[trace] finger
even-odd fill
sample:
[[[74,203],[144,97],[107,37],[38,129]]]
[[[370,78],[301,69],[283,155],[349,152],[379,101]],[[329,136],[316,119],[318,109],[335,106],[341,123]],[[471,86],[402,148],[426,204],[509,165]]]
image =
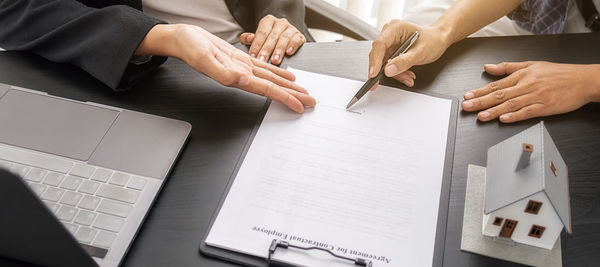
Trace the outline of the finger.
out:
[[[376,76],[382,67],[384,62],[394,52],[392,51],[402,40],[402,33],[397,33],[397,27],[392,27],[390,23],[387,23],[382,32],[372,44],[372,48],[369,57],[369,77],[371,78]]]
[[[468,100],[481,97],[506,88],[511,87],[517,84],[521,76],[517,73],[508,76],[502,79],[489,83],[483,87],[473,90],[469,91],[463,96],[465,100]]]
[[[415,86],[414,85],[414,79],[416,79],[416,75],[411,71],[408,71],[401,73],[393,77],[396,80],[404,84],[409,87]]]
[[[385,75],[388,77],[393,77],[401,73],[407,71],[411,67],[418,64],[418,56],[420,52],[420,49],[416,48],[411,50],[392,59],[386,64],[385,69]]]
[[[272,99],[285,105],[292,110],[298,113],[303,113],[304,109],[304,104],[298,99],[289,93],[283,88],[274,83],[264,79],[254,76],[250,76],[249,79],[250,80],[249,84],[241,89],[254,93],[265,96]]]
[[[493,107],[479,113],[477,118],[481,121],[489,121],[499,117],[504,114],[513,112],[517,111],[526,106],[533,104],[535,104],[535,100],[533,96],[529,95],[523,95],[515,98],[511,98]]]
[[[527,67],[531,65],[533,62],[501,62],[503,63],[495,64],[485,64],[484,67],[485,71],[490,74],[498,76],[500,75],[504,75],[511,74],[519,70]]]
[[[254,33],[250,33],[246,32],[248,33],[242,33],[240,36],[240,43],[244,44],[245,45],[251,45],[254,39]]]
[[[251,58],[252,62],[254,65],[268,70],[274,73],[279,76],[291,81],[295,81],[295,75],[289,71],[267,63],[254,58]]]
[[[274,50],[273,55],[271,58],[271,63],[278,65],[281,63],[285,52],[291,39],[297,31],[294,28],[288,27],[281,35],[278,41]]]
[[[286,50],[286,54],[290,56],[296,53],[299,49],[306,41],[306,40],[305,36],[296,30],[296,33],[292,38]]]
[[[372,48],[369,54],[369,78],[372,78],[376,76],[379,72],[382,67],[383,62],[386,52],[387,48],[384,43],[380,38],[381,37],[380,35],[372,44]]]
[[[369,91],[373,91],[377,89],[376,88],[379,86],[379,82],[378,80],[374,86],[373,84],[373,87],[369,89]]]
[[[284,88],[287,92],[296,98],[306,107],[314,107],[316,104],[316,99],[313,97],[307,94],[302,93],[297,91],[286,88]]]
[[[271,16],[272,15],[267,15],[260,21],[255,34],[254,39],[250,48],[248,54],[254,58],[257,57],[260,50],[268,37],[275,22],[275,17]]]
[[[289,80],[277,75],[274,73],[266,69],[258,67],[254,67],[252,71],[255,76],[265,79],[278,85],[285,88],[288,88],[292,90],[300,92],[304,94],[308,94],[307,90],[306,90],[298,85]]]
[[[510,123],[524,120],[545,115],[543,110],[545,109],[543,104],[531,104],[533,105],[526,106],[515,112],[507,113],[500,116],[499,120],[504,123]]]
[[[286,19],[277,20],[273,26],[273,27],[265,42],[261,48],[258,56],[259,60],[263,61],[267,61],[271,56],[276,45],[282,33],[288,28],[289,24]]]
[[[515,86],[504,89],[501,89],[489,94],[473,99],[464,101],[462,104],[463,109],[466,111],[475,111],[485,109],[494,106],[499,105],[503,103],[508,102],[518,97],[523,95],[527,95],[530,91],[529,89],[521,86]]]

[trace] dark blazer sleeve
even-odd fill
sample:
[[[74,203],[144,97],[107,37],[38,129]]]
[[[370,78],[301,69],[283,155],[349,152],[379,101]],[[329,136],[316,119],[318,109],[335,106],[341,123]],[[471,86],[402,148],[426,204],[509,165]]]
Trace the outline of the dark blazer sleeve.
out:
[[[30,51],[55,62],[68,63],[78,66],[114,90],[123,90],[127,89],[137,82],[147,73],[165,61],[165,57],[153,57],[143,64],[135,64],[131,62],[135,51],[150,29],[161,21],[146,15],[132,7],[123,5],[118,5],[99,8],[93,8],[73,0],[0,0],[0,46],[7,50],[24,51]]]
[[[259,22],[263,17],[269,14],[279,18],[285,18],[301,32],[304,34],[308,41],[314,42],[314,38],[309,34],[305,21],[305,9],[304,2],[300,0],[225,0],[226,3],[230,12],[243,29],[248,32],[255,32]]]

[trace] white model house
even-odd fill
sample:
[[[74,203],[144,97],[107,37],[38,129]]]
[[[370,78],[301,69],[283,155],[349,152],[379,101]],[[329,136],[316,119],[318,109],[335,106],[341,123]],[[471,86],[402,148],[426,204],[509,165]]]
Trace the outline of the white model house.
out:
[[[516,242],[547,249],[552,249],[563,228],[572,233],[569,187],[567,167],[544,125],[541,121],[540,123],[491,147],[488,151],[484,210],[482,232],[486,236],[512,240]]]

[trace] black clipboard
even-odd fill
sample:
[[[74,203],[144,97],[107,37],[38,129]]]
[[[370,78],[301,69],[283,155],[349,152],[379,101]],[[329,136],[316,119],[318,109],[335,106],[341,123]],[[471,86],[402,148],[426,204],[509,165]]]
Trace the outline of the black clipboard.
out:
[[[444,167],[441,188],[436,233],[432,266],[442,266],[444,255],[449,202],[453,165],[459,102],[457,98],[434,93],[418,92],[407,90],[415,93],[419,93],[440,98],[451,100],[451,107],[447,137],[446,149]],[[246,266],[266,267],[271,266],[281,266],[283,265],[269,265],[267,259],[233,251],[208,245],[206,240],[224,202],[234,181],[246,155],[270,105],[271,100],[267,100],[238,160],[224,192],[215,211],[212,216],[209,226],[202,239],[199,249],[200,253],[207,256],[234,263]],[[270,249],[265,246],[265,253]],[[348,266],[356,266],[349,262]],[[293,265],[285,264],[284,266],[295,266]]]

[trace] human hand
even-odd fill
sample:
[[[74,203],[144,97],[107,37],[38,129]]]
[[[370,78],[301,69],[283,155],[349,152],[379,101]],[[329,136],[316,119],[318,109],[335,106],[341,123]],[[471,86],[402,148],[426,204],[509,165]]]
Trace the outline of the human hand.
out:
[[[256,33],[242,33],[240,36],[240,42],[245,45],[250,45],[248,54],[264,62],[271,58],[271,64],[280,65],[285,55],[292,56],[306,41],[305,36],[284,18],[279,19],[271,15],[267,15],[260,20],[258,26]]]
[[[177,25],[158,25],[151,29],[138,48],[136,54],[171,56],[181,59],[197,71],[205,74],[223,85],[236,87],[246,91],[267,97],[282,103],[291,109],[299,113],[303,112],[305,107],[315,106],[316,100],[303,88],[293,83],[295,76],[288,71],[258,60],[239,50],[228,43],[197,26],[181,24]]]
[[[576,109],[590,102],[600,102],[600,65],[561,64],[546,62],[521,62],[515,63],[505,62],[496,65],[488,64],[484,66],[485,71],[493,75],[509,75],[504,78],[477,89],[469,91],[464,95],[462,106],[465,111],[474,111],[485,110],[478,113],[478,120],[483,121],[489,121],[499,117],[500,122],[509,123],[524,120],[535,117],[566,113]]]
[[[387,61],[385,68],[385,76],[392,77],[409,87],[413,87],[416,77],[415,73],[409,70],[412,66],[430,63],[438,59],[445,51],[449,45],[447,31],[441,26],[420,26],[404,21],[398,20],[394,20],[385,25],[381,33],[372,45],[372,49],[369,55],[369,78],[375,77],[379,72],[384,63]],[[398,49],[405,40],[415,31],[419,31],[419,37],[413,45],[404,53],[395,58],[388,61],[392,54]],[[370,90],[374,90],[378,84],[377,84]]]

